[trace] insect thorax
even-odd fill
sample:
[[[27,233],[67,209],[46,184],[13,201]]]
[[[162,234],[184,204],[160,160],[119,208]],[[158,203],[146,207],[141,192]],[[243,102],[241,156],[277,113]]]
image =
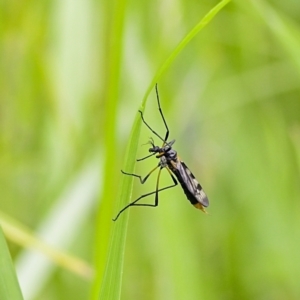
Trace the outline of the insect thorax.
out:
[[[163,168],[167,166],[168,165],[167,158],[165,156],[161,156],[160,159],[159,165]]]

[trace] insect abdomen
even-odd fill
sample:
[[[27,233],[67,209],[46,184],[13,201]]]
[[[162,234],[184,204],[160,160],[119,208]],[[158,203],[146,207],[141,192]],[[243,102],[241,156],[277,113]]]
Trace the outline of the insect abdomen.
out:
[[[180,183],[188,200],[198,209],[203,210],[201,211],[206,212],[204,208],[208,207],[209,203],[208,199],[204,191],[201,186],[195,178],[194,176],[185,164],[181,161],[177,161],[177,163],[173,163],[171,169]]]

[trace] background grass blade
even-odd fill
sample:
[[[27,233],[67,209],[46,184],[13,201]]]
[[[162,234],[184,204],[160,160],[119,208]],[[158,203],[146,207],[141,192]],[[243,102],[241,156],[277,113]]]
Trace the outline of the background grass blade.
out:
[[[271,6],[267,2],[263,2],[255,0],[251,0],[253,5],[264,21],[290,56],[297,66],[298,71],[300,68],[300,59],[299,57],[300,41],[299,24],[297,24],[290,18],[286,16],[279,11],[277,11]]]
[[[0,226],[0,284],[0,300],[22,300],[23,298],[14,268],[8,248],[1,228]]]

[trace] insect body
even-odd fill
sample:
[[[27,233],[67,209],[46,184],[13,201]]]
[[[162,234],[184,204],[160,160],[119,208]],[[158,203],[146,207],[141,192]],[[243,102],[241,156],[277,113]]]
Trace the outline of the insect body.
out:
[[[140,161],[148,158],[156,154],[156,158],[158,158],[159,162],[157,166],[143,178],[139,175],[128,173],[122,171],[123,174],[136,177],[140,179],[141,184],[144,184],[149,177],[155,170],[159,169],[156,186],[156,191],[148,193],[141,196],[137,199],[130,203],[121,210],[113,220],[116,221],[122,212],[131,206],[145,206],[154,207],[158,206],[158,193],[164,190],[174,187],[180,183],[188,200],[197,208],[205,212],[205,207],[208,207],[209,203],[208,199],[200,184],[182,160],[178,156],[176,151],[172,147],[176,140],[167,141],[169,136],[169,130],[162,112],[159,99],[158,90],[156,84],[156,92],[158,104],[158,107],[166,129],[166,134],[164,139],[153,130],[146,122],[141,111],[139,111],[143,122],[151,131],[154,134],[163,141],[162,147],[154,145],[153,138],[149,142],[152,147],[148,150],[151,154],[136,161]],[[159,180],[162,169],[166,169],[169,173],[173,181],[173,185],[168,186],[163,188],[159,188]],[[155,204],[150,204],[138,203],[141,199],[151,195],[155,193]]]
[[[196,208],[200,209],[205,212],[204,208],[209,205],[208,199],[201,186],[195,178],[184,162],[182,162],[178,156],[176,151],[172,149],[172,145],[176,142],[173,140],[168,143],[164,147],[160,148],[153,145],[153,147],[149,149],[149,152],[158,153],[157,158],[160,158],[159,166],[162,168],[166,168],[172,171],[181,185],[188,199]]]

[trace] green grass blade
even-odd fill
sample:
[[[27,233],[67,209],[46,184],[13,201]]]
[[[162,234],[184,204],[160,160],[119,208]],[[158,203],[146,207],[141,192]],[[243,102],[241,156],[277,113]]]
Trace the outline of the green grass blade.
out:
[[[129,210],[122,215],[114,224],[109,246],[109,256],[108,258],[101,291],[99,299],[120,299],[122,274],[125,246],[126,235],[128,223]],[[139,112],[137,113],[129,141],[125,157],[124,170],[128,170],[129,172],[133,172],[135,163],[135,159],[138,145],[141,125]],[[129,176],[123,176],[121,181],[120,194],[116,203],[117,210],[125,206],[128,201],[131,197],[132,190],[133,178]]]
[[[124,256],[126,235],[128,223],[129,209],[114,223],[109,246],[109,253],[99,298],[103,300],[112,299],[119,299],[121,293],[122,273]],[[140,110],[141,109],[143,112],[148,97],[152,89],[155,84],[180,53],[188,44],[213,18],[230,0],[224,0],[214,7],[185,37],[178,45],[158,70],[144,96]],[[135,162],[141,126],[140,115],[141,114],[137,113],[130,137],[125,157],[124,170],[130,173],[134,171]],[[123,176],[122,178],[119,197],[116,203],[116,212],[127,204],[131,198],[133,178],[129,176]]]
[[[23,299],[22,295],[13,265],[8,248],[4,237],[2,229],[0,227],[0,284],[0,299],[3,300],[12,300],[12,299],[16,300]]]
[[[300,30],[299,25],[286,15],[279,11],[275,9],[270,5],[266,2],[252,0],[251,2],[268,26],[274,35],[282,45],[289,55],[296,66],[299,73],[300,67],[300,59],[299,55],[300,45]]]

